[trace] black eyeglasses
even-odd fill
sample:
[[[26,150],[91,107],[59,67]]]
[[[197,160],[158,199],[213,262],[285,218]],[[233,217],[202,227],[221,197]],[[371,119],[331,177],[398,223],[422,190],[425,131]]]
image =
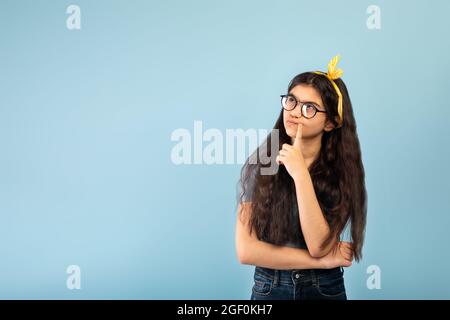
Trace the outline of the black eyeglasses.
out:
[[[280,95],[281,99],[281,104],[283,108],[287,111],[291,111],[292,110],[300,103],[301,110],[304,117],[309,119],[314,117],[315,116],[317,112],[321,112],[326,113],[326,111],[319,110],[317,105],[311,102],[305,102],[297,101],[297,100],[293,95],[287,94],[289,95]]]

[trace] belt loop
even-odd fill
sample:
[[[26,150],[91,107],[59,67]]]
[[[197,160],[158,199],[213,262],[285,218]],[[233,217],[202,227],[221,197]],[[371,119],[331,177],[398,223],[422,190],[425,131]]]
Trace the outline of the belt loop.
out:
[[[312,286],[314,287],[318,286],[316,285],[317,281],[316,274],[312,268],[310,271],[312,283]]]
[[[279,270],[275,270],[274,274],[274,278],[273,285],[276,286],[277,286],[279,278]]]

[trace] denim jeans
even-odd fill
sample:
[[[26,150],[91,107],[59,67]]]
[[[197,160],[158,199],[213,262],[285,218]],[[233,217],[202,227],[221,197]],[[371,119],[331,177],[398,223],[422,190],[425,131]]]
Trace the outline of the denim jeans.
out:
[[[256,266],[254,276],[254,284],[252,289],[251,300],[347,300],[343,276],[345,270],[341,267],[330,269],[308,269],[302,270],[298,269],[290,270],[278,270]]]

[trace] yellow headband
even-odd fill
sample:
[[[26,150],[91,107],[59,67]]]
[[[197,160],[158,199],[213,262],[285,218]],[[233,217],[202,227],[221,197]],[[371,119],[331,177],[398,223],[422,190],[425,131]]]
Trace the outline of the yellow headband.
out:
[[[336,56],[332,58],[328,65],[328,73],[326,73],[319,71],[313,73],[324,75],[329,79],[333,86],[338,96],[338,113],[340,118],[338,128],[342,126],[343,122],[342,97],[342,95],[338,87],[334,81],[334,79],[337,79],[341,77],[343,73],[343,70],[338,68],[336,70],[336,66],[339,60],[339,55],[336,55]]]

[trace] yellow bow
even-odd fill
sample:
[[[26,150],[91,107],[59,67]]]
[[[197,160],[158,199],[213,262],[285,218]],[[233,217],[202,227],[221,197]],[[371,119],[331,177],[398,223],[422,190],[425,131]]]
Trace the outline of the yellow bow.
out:
[[[313,73],[324,75],[329,79],[333,86],[338,96],[338,113],[340,118],[339,120],[339,124],[338,128],[342,126],[343,122],[343,118],[342,95],[338,87],[334,81],[334,80],[339,78],[343,75],[343,70],[339,68],[336,68],[336,66],[339,61],[339,55],[336,55],[336,56],[332,58],[328,65],[328,73],[321,72],[319,71]]]

